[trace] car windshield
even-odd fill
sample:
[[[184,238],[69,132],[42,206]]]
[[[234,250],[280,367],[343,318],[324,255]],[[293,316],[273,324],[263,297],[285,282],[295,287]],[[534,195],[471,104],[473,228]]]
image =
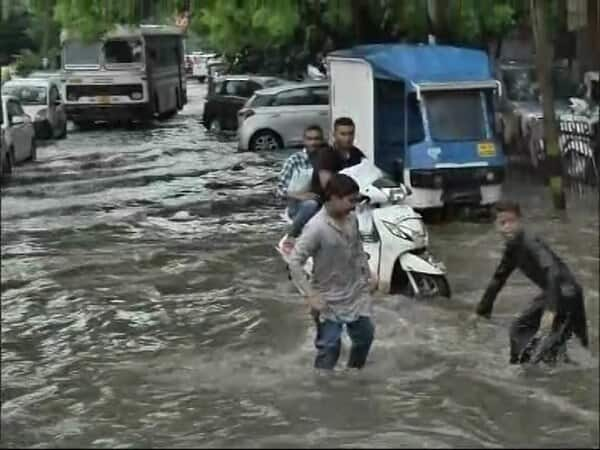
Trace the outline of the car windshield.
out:
[[[24,105],[47,105],[47,91],[45,87],[35,86],[4,86],[2,89],[2,95],[10,95],[15,97]]]
[[[554,68],[552,71],[552,81],[554,92],[555,99],[560,100],[567,100],[571,97],[577,97],[577,88],[576,84],[571,81],[571,77],[569,75],[568,69],[564,68]]]
[[[429,92],[425,94],[426,106],[432,138],[436,141],[457,141],[486,139],[486,128],[485,111],[480,91],[471,90],[463,91],[447,91]]]
[[[275,78],[273,79],[267,79],[263,84],[265,88],[274,87],[276,87],[282,85],[286,83],[286,81],[281,79]]]
[[[255,94],[248,102],[247,106],[250,107],[255,108],[268,106],[272,103],[273,97],[274,96],[267,95],[263,95]]]
[[[108,40],[104,43],[103,50],[106,64],[133,64],[142,62],[143,50],[142,42],[136,39],[132,40],[118,39]]]
[[[521,68],[510,68],[504,70],[503,76],[508,98],[513,101],[539,101],[540,88],[536,71],[534,67],[525,67]],[[561,67],[552,67],[552,82],[555,100],[567,100],[571,97],[577,96],[577,88],[576,84],[572,82],[567,68]]]
[[[76,41],[73,41],[66,44],[64,48],[64,65],[67,66],[87,65],[98,66],[99,64],[101,44],[100,42],[94,42],[88,44]]]
[[[536,91],[536,76],[534,68],[530,67],[523,68],[516,68],[506,69],[503,74],[503,79],[506,89],[506,94],[509,100],[514,101],[520,101],[524,102],[529,101],[537,101],[538,97]]]

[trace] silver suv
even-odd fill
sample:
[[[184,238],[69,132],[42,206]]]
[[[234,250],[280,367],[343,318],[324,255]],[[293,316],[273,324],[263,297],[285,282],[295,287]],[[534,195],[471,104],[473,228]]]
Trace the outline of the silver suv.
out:
[[[324,139],[328,138],[330,124],[329,113],[329,89],[327,81],[284,85],[258,91],[248,100],[243,109],[238,112],[238,147],[240,151],[255,151],[276,150],[284,148],[302,146],[304,129],[312,124],[321,126],[325,134]]]

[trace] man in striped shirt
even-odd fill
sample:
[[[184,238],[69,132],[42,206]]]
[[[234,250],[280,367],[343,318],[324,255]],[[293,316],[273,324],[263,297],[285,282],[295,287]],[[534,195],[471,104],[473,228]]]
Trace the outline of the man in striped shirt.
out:
[[[299,171],[313,168],[313,160],[317,153],[323,144],[323,131],[317,124],[307,127],[304,133],[304,149],[290,156],[286,161],[280,174],[279,181],[277,187],[277,197],[288,200],[288,214],[293,221],[289,229],[287,238],[282,245],[284,251],[289,252],[293,247],[295,240],[300,234],[304,226],[313,215],[321,208],[321,202],[318,194],[311,191],[309,186],[304,192],[291,192],[289,189],[290,182],[295,174]]]

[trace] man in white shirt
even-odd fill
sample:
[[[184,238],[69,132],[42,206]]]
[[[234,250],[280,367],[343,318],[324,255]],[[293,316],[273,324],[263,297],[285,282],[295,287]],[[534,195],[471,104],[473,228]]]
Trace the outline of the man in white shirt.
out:
[[[288,232],[288,237],[282,244],[283,250],[289,252],[293,246],[295,240],[300,234],[304,226],[310,219],[321,208],[321,203],[318,195],[310,190],[310,185],[308,182],[305,190],[298,192],[292,192],[289,190],[290,182],[294,176],[300,171],[305,170],[312,170],[313,166],[312,161],[316,155],[318,150],[323,146],[323,130],[317,125],[313,125],[306,128],[304,135],[304,149],[291,155],[286,161],[280,174],[277,189],[277,197],[288,199],[288,212],[290,217],[293,221]]]

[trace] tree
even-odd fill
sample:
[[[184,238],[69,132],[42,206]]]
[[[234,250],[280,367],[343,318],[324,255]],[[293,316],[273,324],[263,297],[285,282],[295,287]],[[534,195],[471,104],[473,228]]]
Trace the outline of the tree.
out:
[[[551,71],[553,56],[551,44],[547,27],[547,2],[543,0],[530,0],[531,9],[531,17],[536,49],[536,62],[542,97],[542,102],[544,117],[544,139],[546,151],[546,172],[549,178],[554,209],[561,210],[566,209],[566,202],[561,174],[562,172],[557,123],[554,107],[554,96]]]

